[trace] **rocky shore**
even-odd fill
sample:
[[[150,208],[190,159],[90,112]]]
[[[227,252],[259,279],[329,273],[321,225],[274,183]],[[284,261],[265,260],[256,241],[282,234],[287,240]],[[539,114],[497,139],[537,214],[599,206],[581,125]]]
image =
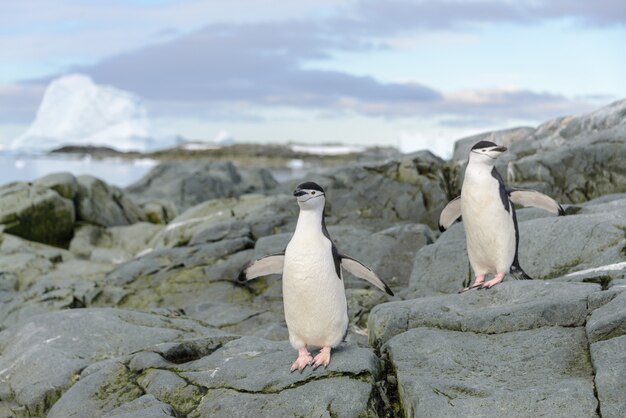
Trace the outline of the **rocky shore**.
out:
[[[588,114],[549,121],[537,127],[493,132],[457,141],[453,158],[447,162],[425,151],[375,160],[355,158],[306,176],[328,189],[327,226],[339,249],[371,265],[397,294],[392,298],[351,277],[346,277],[350,324],[346,342],[334,354],[329,368],[288,373],[296,352],[288,344],[282,308],[280,277],[268,276],[240,286],[233,278],[246,261],[284,248],[295,226],[298,208],[291,194],[297,180],[279,183],[262,167],[244,173],[224,158],[163,162],[137,183],[123,190],[94,177],[57,173],[32,182],[0,185],[0,417],[239,417],[278,416],[345,417],[549,416],[554,417],[626,417],[626,159],[626,100]],[[456,294],[471,280],[463,227],[458,223],[441,235],[436,228],[440,210],[458,193],[468,147],[484,138],[510,147],[498,167],[508,184],[540,190],[560,200],[568,214],[562,218],[534,209],[518,209],[521,265],[536,280],[516,282],[510,278],[493,289]]]

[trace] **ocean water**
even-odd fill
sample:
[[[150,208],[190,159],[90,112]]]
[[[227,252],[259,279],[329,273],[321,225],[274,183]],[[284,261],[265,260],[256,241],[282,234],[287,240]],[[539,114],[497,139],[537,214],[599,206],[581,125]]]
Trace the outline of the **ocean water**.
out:
[[[158,160],[142,159],[131,160],[114,158],[104,159],[93,159],[89,156],[85,157],[73,155],[24,155],[0,154],[0,185],[16,181],[33,181],[48,174],[58,172],[69,172],[75,175],[88,174],[99,178],[110,184],[120,187],[125,187],[137,181],[142,177],[153,167],[158,164]]]
[[[72,154],[32,155],[0,153],[0,185],[18,181],[31,182],[48,174],[59,172],[69,172],[75,175],[88,174],[99,178],[110,184],[120,187],[126,187],[138,181],[154,167],[159,164],[159,161],[145,158],[132,160],[118,158],[94,159],[88,156],[79,156]],[[270,170],[275,179],[280,182],[302,177],[314,167],[308,167],[300,160],[293,160],[285,169],[274,169]]]

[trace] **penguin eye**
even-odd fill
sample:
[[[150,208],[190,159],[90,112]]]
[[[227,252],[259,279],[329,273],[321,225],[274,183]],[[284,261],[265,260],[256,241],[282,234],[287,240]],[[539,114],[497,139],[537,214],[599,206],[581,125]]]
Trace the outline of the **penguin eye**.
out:
[[[317,192],[313,191],[312,190],[311,195],[315,195],[316,193]]]

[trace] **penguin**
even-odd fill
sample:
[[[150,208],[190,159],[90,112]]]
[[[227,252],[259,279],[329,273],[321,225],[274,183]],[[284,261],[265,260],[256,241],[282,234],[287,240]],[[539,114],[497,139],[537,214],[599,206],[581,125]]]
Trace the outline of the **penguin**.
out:
[[[325,224],[325,192],[321,186],[313,182],[306,182],[298,185],[293,194],[296,198],[300,211],[294,233],[284,252],[272,254],[247,263],[238,275],[238,282],[246,282],[257,277],[272,274],[282,274],[283,301],[285,318],[289,334],[289,340],[294,349],[298,350],[298,357],[291,367],[291,372],[298,370],[302,372],[306,366],[311,364],[314,370],[321,365],[328,366],[331,359],[331,350],[340,344],[347,334],[348,322],[347,303],[342,273],[343,268],[358,277],[366,280],[389,295],[394,296],[392,290],[373,270],[354,258],[340,253],[330,236]],[[314,359],[308,350],[310,346],[322,348]]]
[[[479,141],[471,149],[460,196],[448,203],[441,212],[439,220],[439,228],[442,232],[446,230],[461,216],[465,228],[468,256],[475,278],[472,285],[464,289],[460,293],[473,289],[488,289],[500,283],[508,272],[519,280],[533,280],[520,266],[518,257],[519,233],[514,204],[543,209],[560,216],[566,214],[558,202],[542,193],[532,190],[507,187],[495,166],[496,158],[508,149],[489,141]],[[494,276],[490,281],[485,281],[485,276],[493,272]]]

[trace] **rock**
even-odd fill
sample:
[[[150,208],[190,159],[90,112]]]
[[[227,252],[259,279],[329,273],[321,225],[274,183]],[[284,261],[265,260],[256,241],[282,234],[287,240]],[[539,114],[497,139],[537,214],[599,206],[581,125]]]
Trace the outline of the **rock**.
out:
[[[600,403],[600,412],[602,417],[616,418],[626,416],[626,400],[624,396],[626,389],[626,335],[617,337],[591,344],[591,357],[595,372],[595,383],[597,390]]]
[[[103,181],[95,177],[87,175],[82,175],[77,178],[79,187],[76,199],[77,213],[77,219],[84,222],[105,227],[127,225],[146,220],[145,214],[134,201],[129,198],[122,190],[114,186],[109,185]]]
[[[422,223],[436,228],[439,213],[450,198],[450,182],[456,169],[430,153],[424,151],[408,155],[401,159],[379,163],[362,163],[314,174],[309,174],[307,180],[315,181],[325,189],[327,197],[327,224],[366,225],[376,230],[380,230],[394,226],[398,223]],[[294,188],[301,180],[284,183],[277,189],[282,192],[291,194]]]
[[[157,199],[172,202],[181,212],[193,206],[211,199],[237,196],[255,191],[262,191],[275,186],[276,182],[266,169],[254,170],[244,178],[230,161],[193,160],[185,161],[165,161],[154,168],[140,180],[136,183],[126,188],[125,190],[140,201]]]
[[[623,262],[623,249],[626,244],[622,227],[626,219],[626,210],[616,206],[614,212],[606,212],[557,217],[545,212],[547,217],[519,222],[520,239],[519,250],[519,260],[522,267],[530,276],[538,279],[583,280],[575,274],[579,271]],[[410,290],[408,294],[412,297],[456,292],[469,284],[473,279],[467,256],[463,226],[459,224],[444,232],[435,244],[423,248],[417,253],[410,281]]]
[[[70,417],[89,416],[82,412],[87,410],[107,412],[117,403],[126,408],[144,392],[169,405],[179,414],[193,417],[216,416],[255,416],[261,411],[268,416],[283,416],[291,414],[314,416],[327,413],[331,416],[350,417],[373,415],[372,394],[374,382],[379,373],[378,360],[371,350],[346,346],[334,351],[332,362],[327,369],[306,370],[302,373],[289,373],[289,368],[297,352],[286,342],[273,342],[251,337],[243,337],[202,352],[185,349],[192,356],[174,361],[162,361],[169,355],[158,347],[153,348],[158,355],[151,360],[136,361],[137,357],[145,358],[146,351],[138,353],[128,360],[104,365],[94,372],[81,378],[59,401],[50,412],[49,417]],[[181,350],[175,344],[168,349]],[[196,348],[204,347],[200,341]]]
[[[626,156],[626,141],[618,137],[592,143],[586,139],[574,142],[566,146],[543,152],[510,162],[507,169],[508,181],[518,186],[534,188],[564,202],[580,203],[605,194],[626,192],[626,170],[623,166],[623,161]]]
[[[169,405],[161,402],[152,395],[143,395],[133,401],[126,403],[103,416],[103,418],[146,418],[144,417],[158,418],[177,417],[176,410]]]
[[[527,140],[533,133],[536,129],[529,127],[515,127],[517,128],[506,129],[483,133],[460,139],[455,142],[452,160],[457,161],[467,160],[472,146],[481,141],[488,141],[508,147],[519,141]]]
[[[178,211],[174,204],[170,202],[161,200],[152,200],[142,204],[141,207],[143,210],[148,221],[154,224],[166,224],[173,220],[178,215]]]
[[[0,224],[4,224],[4,231],[33,241],[59,246],[66,246],[73,234],[73,229],[76,216],[72,201],[61,196],[54,190],[41,186],[24,183],[11,183],[0,188]]]
[[[594,381],[584,328],[569,328],[551,327],[524,331],[516,331],[493,335],[423,328],[416,328],[392,338],[383,348],[396,371],[399,399],[405,416],[445,417],[450,416],[547,416],[596,417],[597,400],[594,395]]]
[[[107,359],[115,359],[156,344],[193,337],[220,337],[225,334],[192,320],[163,315],[110,309],[78,309],[56,312],[30,318],[0,333],[0,399],[26,408],[30,415],[43,416],[62,394],[79,379],[82,370],[91,364]],[[131,400],[142,395],[133,385],[115,381],[104,394],[113,394],[115,399],[107,401],[112,409],[120,405],[124,399]],[[112,380],[123,372],[117,359],[108,370]],[[54,408],[48,416],[61,416],[68,417],[73,415],[56,415]],[[89,414],[84,416],[93,416],[94,411],[89,409]],[[81,376],[80,383],[86,382]]]
[[[600,290],[599,285],[576,283],[562,283],[539,281],[516,281],[503,283],[488,291],[474,291],[461,294],[438,296],[382,304],[373,308],[369,318],[370,345],[378,348],[392,337],[418,327],[440,328],[457,331],[484,333],[501,333],[525,330],[543,327],[583,327],[588,319],[587,300],[589,295]]]
[[[83,225],[77,229],[75,235],[70,244],[70,251],[81,257],[90,258],[95,261],[114,264],[118,264],[129,260],[141,252],[143,252],[150,248],[149,242],[157,233],[163,229],[163,226],[144,222],[139,222],[132,225],[106,228],[87,224]]]
[[[0,271],[6,276],[13,276],[15,280],[16,290],[26,290],[40,277],[55,269],[59,263],[73,259],[75,256],[68,251],[55,247],[28,241],[8,234],[0,234]]]
[[[297,218],[298,207],[291,197],[281,195],[277,196],[244,195],[237,199],[216,199],[198,205],[186,211],[170,222],[165,229],[155,236],[151,243],[152,248],[169,248],[188,244],[214,240],[221,234],[232,236],[249,236],[256,239],[262,236],[279,232],[283,229],[292,230]]]
[[[352,256],[370,267],[393,288],[397,290],[402,289],[408,284],[409,276],[406,272],[410,271],[413,265],[416,251],[425,246],[433,243],[435,239],[433,233],[426,225],[418,224],[404,224],[385,229],[374,233],[370,230],[362,227],[338,226],[329,227],[329,233],[335,242],[340,253]],[[368,283],[362,280],[347,278],[355,287],[372,287]],[[343,272],[347,276],[351,276],[348,272]]]
[[[626,293],[620,292],[609,302],[593,311],[587,325],[587,332],[591,343],[602,341],[621,336],[626,334]]]
[[[155,308],[164,306],[185,309],[208,301],[233,303],[251,300],[252,292],[237,284],[233,279],[238,271],[245,262],[241,255],[235,254],[252,246],[252,241],[248,238],[238,238],[188,247],[155,250],[121,265],[109,272],[106,279],[109,286],[115,286],[122,290],[124,296],[117,302],[104,295],[95,302],[100,305],[109,306],[113,304],[124,308],[143,309]]]
[[[68,172],[61,172],[57,173],[53,173],[40,178],[34,181],[33,185],[51,189],[55,191],[60,195],[65,198],[73,201],[78,191],[78,183],[74,175]]]

